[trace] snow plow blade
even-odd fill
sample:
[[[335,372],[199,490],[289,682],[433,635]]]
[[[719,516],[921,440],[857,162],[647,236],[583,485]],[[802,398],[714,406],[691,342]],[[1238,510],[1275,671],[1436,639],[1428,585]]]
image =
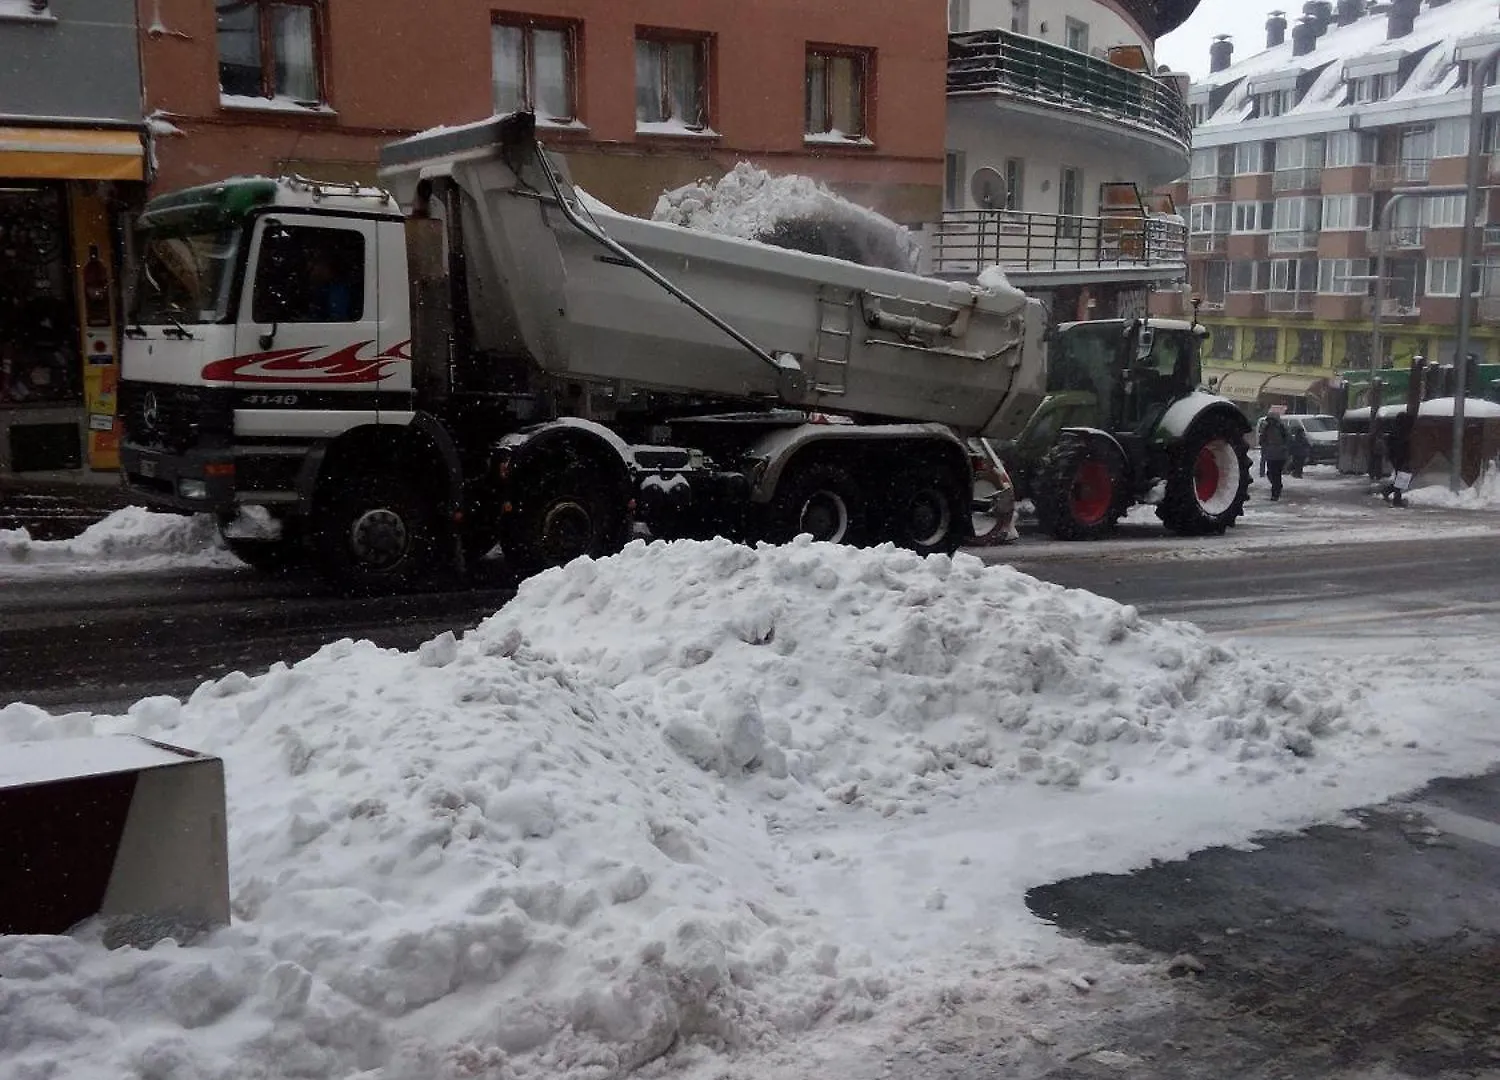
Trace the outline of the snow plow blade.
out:
[[[0,772],[0,934],[62,934],[95,915],[103,918],[104,944],[146,946],[168,936],[183,942],[230,921],[223,762],[218,758],[132,736],[111,736],[15,743],[6,748]]]

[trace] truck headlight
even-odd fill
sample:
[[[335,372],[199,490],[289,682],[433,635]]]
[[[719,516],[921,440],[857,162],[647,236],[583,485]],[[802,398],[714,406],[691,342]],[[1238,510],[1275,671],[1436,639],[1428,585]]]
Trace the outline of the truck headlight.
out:
[[[178,493],[181,497],[189,499],[205,499],[209,496],[206,481],[194,479],[183,479],[178,481]]]

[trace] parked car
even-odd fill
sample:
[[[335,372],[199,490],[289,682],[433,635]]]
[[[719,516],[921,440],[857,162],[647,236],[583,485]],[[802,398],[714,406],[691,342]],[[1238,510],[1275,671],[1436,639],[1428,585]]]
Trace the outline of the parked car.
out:
[[[1310,448],[1308,464],[1336,464],[1338,459],[1339,424],[1336,417],[1326,414],[1283,415],[1282,419],[1289,429],[1299,428],[1307,435]]]

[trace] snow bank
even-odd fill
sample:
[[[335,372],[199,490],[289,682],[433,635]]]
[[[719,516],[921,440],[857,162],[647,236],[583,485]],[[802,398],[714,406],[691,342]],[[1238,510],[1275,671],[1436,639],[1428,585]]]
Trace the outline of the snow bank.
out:
[[[733,1053],[769,1047],[810,1027],[868,1018],[902,981],[904,908],[866,929],[844,905],[859,905],[829,848],[850,830],[889,828],[987,791],[1006,795],[1008,819],[1034,830],[1053,813],[1042,799],[1080,800],[1136,780],[1201,769],[1223,793],[1299,773],[1321,742],[1349,738],[1338,682],[1221,648],[1187,625],[1146,623],[1133,609],[965,557],[924,559],[887,548],[863,551],[806,543],[754,549],[721,542],[631,545],[616,558],[578,562],[527,581],[512,604],[460,641],[448,633],[407,654],[344,641],[255,679],[238,673],[200,687],[187,702],[147,698],[122,717],[52,717],[22,704],[0,710],[0,742],[125,730],[222,755],[227,760],[234,926],[191,948],[104,951],[97,926],[68,937],[0,938],[0,1040],[17,1075],[194,1077],[345,1076],[365,1069],[371,1079],[619,1077],[683,1044]],[[969,869],[922,880],[931,919]],[[1143,819],[1159,807],[1141,784]]]
[[[0,530],[0,571],[9,566],[77,565],[128,561],[146,566],[170,562],[176,564],[240,565],[222,546],[213,517],[206,515],[191,517],[153,512],[134,505],[115,511],[73,539],[52,541],[33,540],[25,529]]]
[[[798,175],[776,176],[743,161],[716,182],[701,181],[666,192],[659,199],[652,219],[694,229],[845,259],[866,265],[914,273],[918,263],[919,247],[909,230],[870,210],[841,197],[816,180]]]
[[[1413,489],[1405,493],[1404,500],[1414,506],[1426,508],[1476,510],[1489,510],[1500,509],[1500,469],[1492,466],[1484,470],[1476,484],[1454,494],[1445,482]]]

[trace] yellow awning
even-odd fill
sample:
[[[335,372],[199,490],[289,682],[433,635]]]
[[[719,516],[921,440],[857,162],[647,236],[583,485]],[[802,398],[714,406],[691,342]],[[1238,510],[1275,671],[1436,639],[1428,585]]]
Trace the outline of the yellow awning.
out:
[[[1237,370],[1231,372],[1222,379],[1216,389],[1217,393],[1234,401],[1249,403],[1256,402],[1265,383],[1272,377],[1269,373],[1243,370]]]
[[[109,130],[32,127],[0,127],[0,178],[141,181],[145,179],[144,152],[140,134],[132,130]]]

